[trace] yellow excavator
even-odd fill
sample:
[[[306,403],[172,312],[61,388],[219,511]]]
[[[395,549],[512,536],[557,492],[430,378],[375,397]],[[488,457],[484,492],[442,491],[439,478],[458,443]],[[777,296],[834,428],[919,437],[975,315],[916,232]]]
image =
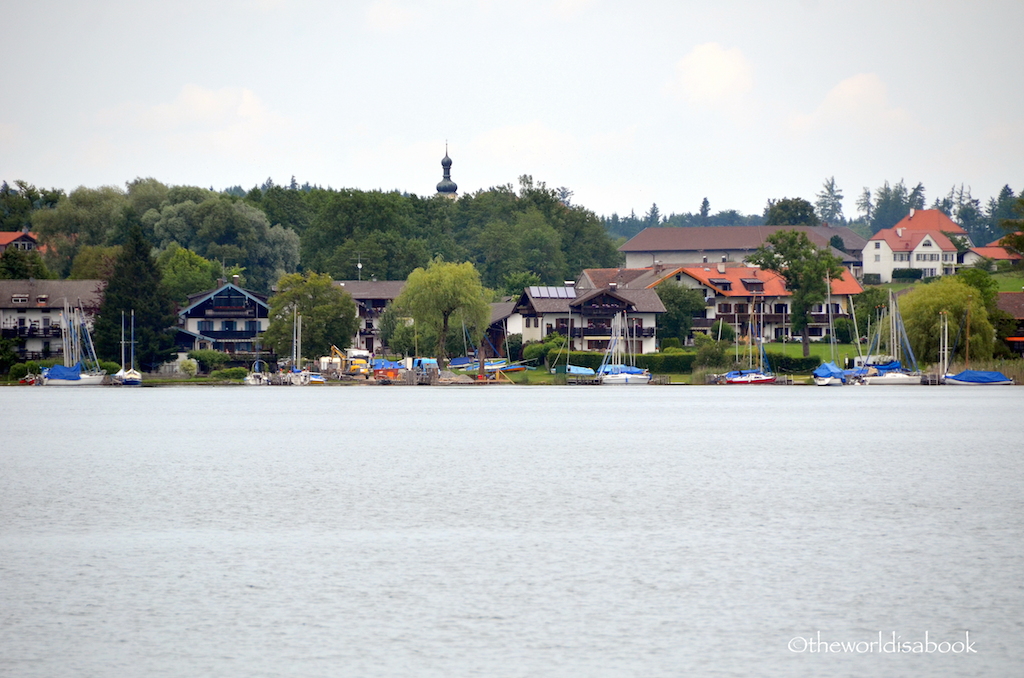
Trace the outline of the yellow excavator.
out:
[[[343,378],[349,377],[350,378],[361,377],[369,379],[371,375],[370,366],[368,360],[369,356],[369,352],[361,349],[348,349],[344,352],[333,344],[331,347],[331,354],[332,362],[336,357],[339,361],[339,375]]]

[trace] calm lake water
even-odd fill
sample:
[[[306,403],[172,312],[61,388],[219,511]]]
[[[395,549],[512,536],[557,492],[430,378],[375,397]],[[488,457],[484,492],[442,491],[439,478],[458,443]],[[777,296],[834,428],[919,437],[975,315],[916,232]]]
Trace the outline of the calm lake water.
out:
[[[0,676],[87,676],[445,676],[1012,676],[1024,667],[1024,388],[520,387],[0,388]]]

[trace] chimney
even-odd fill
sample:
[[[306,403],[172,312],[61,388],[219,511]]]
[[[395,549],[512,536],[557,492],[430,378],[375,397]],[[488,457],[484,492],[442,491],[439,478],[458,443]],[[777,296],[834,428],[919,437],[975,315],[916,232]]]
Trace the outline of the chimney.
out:
[[[913,219],[913,218],[915,214],[915,209],[913,208],[911,208],[909,212],[909,216],[908,219]]]
[[[903,234],[904,228],[897,228],[896,231],[897,237],[902,238],[903,236]]]
[[[232,284],[238,287],[239,285],[240,276],[236,274],[232,276]]]
[[[617,282],[611,281],[613,282],[609,282],[608,286],[609,290],[613,291],[617,289]]]
[[[724,274],[725,272],[725,267],[724,263],[721,263],[717,265],[717,270],[720,274]]]

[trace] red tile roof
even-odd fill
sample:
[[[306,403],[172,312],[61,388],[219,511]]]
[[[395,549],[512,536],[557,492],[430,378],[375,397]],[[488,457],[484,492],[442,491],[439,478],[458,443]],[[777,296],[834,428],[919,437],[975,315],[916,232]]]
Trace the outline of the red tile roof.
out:
[[[786,288],[784,279],[776,273],[753,267],[744,267],[724,268],[724,272],[720,272],[716,267],[685,267],[678,270],[703,284],[712,288],[727,297],[747,297],[754,294],[766,296],[790,296],[791,292]],[[858,294],[864,290],[850,272],[844,269],[842,278],[832,281],[832,294],[839,295]],[[744,283],[744,279],[763,281],[764,292],[751,292]],[[728,280],[731,285],[731,290],[724,290],[721,285],[714,280]]]
[[[880,240],[885,241],[893,252],[909,252],[917,248],[925,238],[930,238],[935,245],[945,252],[956,252],[957,248],[944,233],[937,230],[914,230],[897,226],[890,229],[882,229],[869,240],[874,241]]]
[[[0,246],[5,246],[22,237],[27,235],[32,240],[38,243],[38,237],[35,233],[22,231],[4,231],[0,232]]]
[[[1024,292],[999,292],[997,298],[997,308],[1009,314],[1018,320],[1024,319]]]
[[[987,246],[983,247],[977,247],[970,250],[983,257],[996,260],[1006,260],[1015,261],[1024,258],[1019,254],[1010,251],[1003,247],[997,246]]]
[[[951,233],[958,235],[966,235],[967,232],[939,210],[916,210],[896,224],[894,228],[901,228],[920,231],[935,231]]]

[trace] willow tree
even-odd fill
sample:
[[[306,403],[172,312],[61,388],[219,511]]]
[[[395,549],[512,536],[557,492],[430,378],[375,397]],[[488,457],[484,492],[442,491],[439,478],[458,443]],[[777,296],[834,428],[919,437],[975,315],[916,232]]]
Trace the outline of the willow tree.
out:
[[[451,325],[456,321],[464,323],[476,343],[480,345],[490,317],[490,309],[480,276],[475,267],[469,262],[458,264],[446,262],[439,257],[432,260],[426,268],[417,268],[409,276],[402,292],[394,303],[411,316],[415,324],[425,326],[437,334],[437,359],[442,367],[446,364],[447,356],[445,347]]]
[[[938,360],[941,328],[941,315],[946,314],[949,326],[949,339],[952,349],[955,342],[956,356],[981,360],[991,359],[993,353],[995,333],[990,321],[983,294],[958,276],[944,276],[934,282],[916,287],[899,299],[900,312],[913,352],[920,362],[933,363]]]
[[[781,230],[769,235],[766,241],[747,261],[782,276],[792,296],[792,330],[802,335],[803,355],[808,358],[810,351],[807,327],[811,320],[811,311],[814,305],[825,301],[828,290],[828,281],[841,278],[844,270],[841,260],[829,252],[814,245],[804,232]]]

